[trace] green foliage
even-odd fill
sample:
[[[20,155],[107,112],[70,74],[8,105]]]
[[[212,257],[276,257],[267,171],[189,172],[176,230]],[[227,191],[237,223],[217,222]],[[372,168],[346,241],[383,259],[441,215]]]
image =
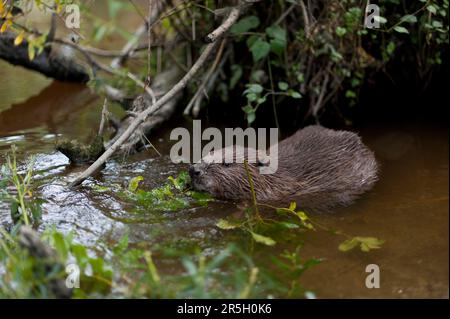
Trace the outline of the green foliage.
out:
[[[260,23],[259,17],[255,16],[247,16],[239,21],[231,27],[230,32],[234,34],[239,35],[249,31],[258,27]]]
[[[219,219],[215,226],[223,230],[241,230],[250,234],[253,240],[258,243],[268,246],[272,246],[277,243],[269,236],[256,233],[254,229],[264,229],[267,231],[271,231],[282,228],[285,231],[284,236],[286,236],[286,231],[293,231],[298,232],[299,228],[306,230],[316,230],[317,227],[328,232],[331,232],[329,228],[311,220],[304,211],[298,210],[296,202],[292,202],[288,207],[276,207],[265,204],[257,204],[260,206],[273,209],[281,216],[285,219],[281,221],[270,219],[265,219],[253,213],[247,208],[246,220],[243,221]],[[339,231],[331,231],[335,234],[345,236],[349,239],[340,244],[338,249],[342,251],[347,251],[352,249],[359,245],[362,251],[367,252],[372,249],[380,249],[384,241],[374,237],[363,237],[359,236],[351,237]]]
[[[2,165],[0,169],[0,200],[2,200],[10,203],[11,219],[17,224],[23,223],[23,224],[28,225],[32,223],[36,225],[39,223],[42,213],[41,207],[42,201],[38,199],[34,199],[32,195],[32,189],[31,185],[33,172],[34,160],[32,157],[27,165],[25,174],[21,174],[20,175],[16,157],[16,148],[13,144],[11,151],[6,157],[6,165]],[[8,192],[7,188],[8,186],[12,187],[15,193]]]
[[[132,202],[137,205],[137,211],[141,210],[154,212],[175,211],[188,208],[192,206],[203,206],[214,199],[208,194],[187,189],[190,178],[187,172],[183,171],[175,178],[169,175],[168,180],[165,184],[147,191],[139,187],[144,180],[143,176],[138,176],[131,179],[126,190],[119,187],[107,188],[97,185],[93,186],[96,191],[101,192],[113,191],[124,200]]]
[[[344,104],[355,107],[358,103],[360,89],[367,80],[382,69],[387,73],[391,72],[390,65],[397,62],[408,63],[416,69],[419,76],[433,72],[442,61],[442,54],[448,44],[448,0],[438,1],[431,0],[410,2],[401,6],[398,1],[383,0],[378,3],[382,14],[373,19],[380,24],[380,28],[369,29],[364,26],[365,12],[364,4],[355,0],[346,0],[338,3],[323,1],[318,6],[306,4],[305,8],[297,6],[285,17],[286,4],[282,2],[272,3],[270,15],[271,19],[267,19],[267,11],[263,8],[255,6],[250,8],[247,17],[243,17],[232,29],[235,41],[235,55],[240,57],[241,62],[234,60],[231,70],[231,79],[229,84],[219,85],[222,97],[232,96],[226,90],[241,90],[247,102],[242,109],[249,125],[255,122],[258,108],[263,105],[272,104],[275,122],[277,118],[275,109],[286,109],[277,105],[282,104],[300,109],[301,114],[319,116],[313,109],[323,110],[330,105],[339,102],[338,109]],[[271,92],[271,99],[267,99],[266,91],[274,91],[274,87],[285,93],[285,86],[277,83],[288,83],[291,91],[290,97],[296,98],[307,97],[298,101],[287,99],[277,92]],[[254,83],[264,88],[264,93],[252,91]],[[245,86],[237,86],[238,81],[242,82]],[[414,56],[405,52],[418,52]],[[304,14],[310,19],[306,22]],[[392,73],[393,77],[402,75]],[[343,104],[341,97],[347,102]]]
[[[357,236],[352,238],[345,241],[339,245],[339,250],[346,252],[358,246],[360,246],[361,251],[366,252],[367,252],[373,249],[380,249],[382,244],[384,243],[384,241],[373,237],[361,237]]]
[[[242,108],[245,113],[247,121],[249,125],[253,123],[256,118],[256,111],[262,104],[266,102],[267,98],[271,95],[283,96],[287,96],[296,99],[298,99],[302,97],[300,93],[292,89],[289,89],[289,85],[285,82],[279,82],[278,87],[280,91],[267,90],[263,88],[260,84],[255,83],[246,85],[247,89],[243,93],[247,100],[247,105]]]

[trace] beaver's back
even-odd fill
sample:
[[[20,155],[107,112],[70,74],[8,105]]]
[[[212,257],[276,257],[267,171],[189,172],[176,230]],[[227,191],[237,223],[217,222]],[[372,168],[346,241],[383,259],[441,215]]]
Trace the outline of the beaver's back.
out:
[[[297,198],[298,204],[305,207],[324,208],[339,205],[348,205],[358,196],[372,188],[377,179],[378,168],[374,155],[362,142],[359,136],[353,132],[330,130],[317,125],[307,127],[299,131],[279,144],[279,166],[277,174],[284,176],[289,176],[296,181],[296,187],[292,187],[292,197]]]

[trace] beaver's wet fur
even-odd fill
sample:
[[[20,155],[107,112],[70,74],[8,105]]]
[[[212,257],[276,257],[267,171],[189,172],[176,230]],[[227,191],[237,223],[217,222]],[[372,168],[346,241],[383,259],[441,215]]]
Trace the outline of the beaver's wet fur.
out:
[[[286,203],[295,200],[299,206],[312,209],[326,209],[337,206],[346,206],[352,203],[358,196],[371,189],[377,180],[378,167],[374,155],[362,142],[359,136],[353,132],[332,130],[315,125],[300,130],[278,144],[278,170],[273,174],[260,174],[258,166],[268,164],[256,163],[249,163],[248,167],[251,174],[258,202]],[[209,163],[204,157],[201,162],[194,165],[189,169],[193,188],[208,192],[217,198],[235,200],[248,200],[252,198],[247,172],[244,164]],[[236,148],[234,153],[236,157]]]

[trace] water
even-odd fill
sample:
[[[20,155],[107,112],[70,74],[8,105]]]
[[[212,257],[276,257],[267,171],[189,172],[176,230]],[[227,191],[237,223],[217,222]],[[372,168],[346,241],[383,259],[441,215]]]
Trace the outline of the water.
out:
[[[317,222],[352,235],[377,237],[387,241],[381,249],[366,253],[356,250],[344,253],[336,249],[344,238],[322,231],[299,233],[293,242],[304,243],[300,253],[305,259],[310,257],[325,258],[324,262],[305,272],[301,279],[302,285],[315,292],[318,297],[338,297],[437,298],[448,297],[448,130],[446,126],[418,121],[388,123],[372,123],[364,127],[360,132],[366,144],[374,150],[381,165],[380,180],[372,191],[352,206],[329,213],[310,216]],[[65,156],[54,150],[54,142],[62,136],[88,141],[98,126],[102,102],[86,88],[79,85],[54,82],[28,71],[0,62],[0,153],[6,153],[12,144],[17,144],[20,161],[31,155],[36,156],[35,171],[36,195],[45,200],[42,228],[53,226],[64,232],[74,231],[76,240],[87,245],[96,245],[98,241],[115,242],[124,232],[129,231],[131,241],[153,245],[169,237],[174,240],[194,242],[204,250],[212,253],[225,245],[228,238],[214,226],[217,220],[238,212],[238,205],[230,202],[217,202],[202,208],[194,208],[175,213],[162,213],[156,218],[151,212],[137,215],[129,204],[107,193],[93,192],[92,185],[126,185],[131,178],[140,175],[145,177],[144,187],[149,189],[160,185],[186,167],[171,163],[168,157],[170,126],[152,138],[153,145],[164,155],[160,157],[151,149],[129,157],[110,160],[103,170],[77,190],[69,190],[67,184],[85,168],[71,166]],[[381,289],[369,289],[365,287],[366,269],[367,264],[377,264],[381,271]],[[9,207],[4,203],[0,203],[0,224],[10,224]],[[276,247],[271,250],[281,252],[285,247]],[[256,258],[266,258],[266,254],[255,254]]]

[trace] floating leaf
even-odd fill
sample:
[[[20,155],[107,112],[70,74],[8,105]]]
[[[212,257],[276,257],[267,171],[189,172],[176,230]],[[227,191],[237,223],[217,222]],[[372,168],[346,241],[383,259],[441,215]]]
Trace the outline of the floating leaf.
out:
[[[350,250],[356,247],[359,243],[355,238],[354,238],[347,240],[340,244],[338,248],[341,251],[345,252]]]
[[[358,236],[347,240],[340,244],[338,248],[342,251],[348,251],[354,248],[359,245],[361,250],[362,251],[367,252],[373,249],[380,249],[382,244],[386,241],[373,237],[362,237]]]

